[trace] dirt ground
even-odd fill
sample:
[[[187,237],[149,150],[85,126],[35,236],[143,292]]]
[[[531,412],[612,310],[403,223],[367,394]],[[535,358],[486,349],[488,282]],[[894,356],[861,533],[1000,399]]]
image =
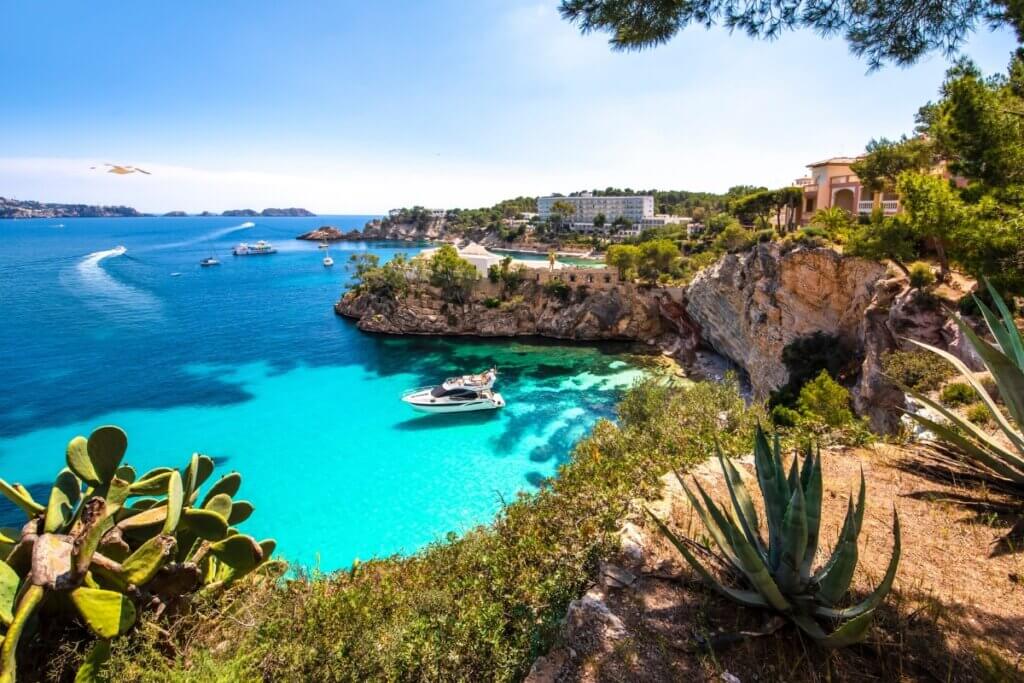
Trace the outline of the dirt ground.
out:
[[[949,485],[920,471],[921,460],[913,452],[889,446],[823,452],[825,499],[817,566],[827,558],[841,527],[848,494],[855,493],[861,466],[867,483],[867,504],[854,592],[860,597],[871,591],[883,575],[891,553],[893,506],[900,512],[903,554],[893,592],[876,611],[875,624],[864,643],[838,651],[820,649],[788,623],[771,635],[736,638],[738,632],[762,631],[778,622],[770,613],[738,607],[707,589],[648,521],[638,514],[623,530],[623,552],[614,565],[603,565],[599,583],[570,607],[563,643],[535,665],[531,681],[744,681],[1001,681],[1024,680],[1024,551],[994,544],[1012,522],[993,511],[1000,499],[977,488]],[[672,475],[665,478],[665,497],[646,505],[679,532],[701,541],[704,530]],[[713,497],[722,502],[727,496],[717,462],[708,462],[694,473]],[[702,646],[712,640],[732,643],[710,649]],[[744,470],[753,477],[752,461],[745,461]],[[756,491],[756,479],[747,486]]]

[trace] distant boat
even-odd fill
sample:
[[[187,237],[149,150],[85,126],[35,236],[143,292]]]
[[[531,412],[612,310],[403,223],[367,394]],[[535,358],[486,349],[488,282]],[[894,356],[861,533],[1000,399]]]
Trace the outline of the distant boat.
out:
[[[331,268],[334,264],[334,262],[332,258],[328,255],[322,261],[324,267]]]
[[[261,240],[253,245],[246,243],[241,243],[234,248],[233,253],[236,256],[261,255],[275,254],[277,250],[268,242]]]
[[[180,272],[173,272],[169,274],[172,277],[179,277],[183,274]]]
[[[218,260],[212,256],[202,259],[199,264],[204,267],[216,266],[220,264],[219,260]]]
[[[325,241],[321,241],[318,245],[318,249],[327,249],[329,248],[329,244]]]

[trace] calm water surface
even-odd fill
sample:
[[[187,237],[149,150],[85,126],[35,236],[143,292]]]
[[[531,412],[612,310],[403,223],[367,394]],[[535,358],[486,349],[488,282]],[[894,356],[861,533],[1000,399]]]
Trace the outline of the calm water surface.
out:
[[[504,500],[552,475],[574,444],[600,416],[611,416],[615,401],[642,372],[622,347],[586,347],[514,341],[487,342],[425,338],[388,338],[363,334],[331,310],[348,277],[343,266],[352,251],[372,251],[383,258],[417,249],[383,244],[352,243],[331,247],[337,266],[325,270],[317,246],[291,238],[326,222],[347,230],[364,224],[366,215],[308,218],[185,218],[0,220],[0,477],[26,484],[38,500],[45,500],[69,438],[101,424],[120,424],[130,436],[127,461],[141,470],[158,465],[183,465],[194,450],[215,456],[220,473],[238,469],[245,477],[241,493],[258,507],[245,529],[258,537],[276,537],[283,556],[328,571],[360,558],[413,551],[431,541],[491,519]],[[397,400],[402,390],[493,365],[500,369],[499,388],[509,405],[502,411],[456,416],[419,416]],[[265,257],[231,257],[232,244],[259,239],[271,240],[281,253]],[[0,525],[20,524],[20,512],[0,506]],[[223,265],[204,269],[197,262],[215,254]],[[123,256],[110,251],[120,244],[128,249]]]

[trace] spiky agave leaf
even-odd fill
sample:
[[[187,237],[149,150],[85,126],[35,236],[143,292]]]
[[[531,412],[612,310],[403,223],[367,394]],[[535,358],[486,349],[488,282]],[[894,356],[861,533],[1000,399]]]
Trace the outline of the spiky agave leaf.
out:
[[[775,450],[770,446],[763,430],[758,424],[755,434],[755,469],[759,485],[765,505],[766,520],[769,536],[768,557],[768,565],[773,568],[777,566],[781,544],[779,535],[789,494],[779,455],[778,441],[775,442]]]
[[[893,513],[893,548],[885,575],[880,583],[869,596],[859,603],[848,608],[838,609],[820,606],[816,607],[815,614],[818,616],[840,620],[858,617],[875,609],[890,591],[896,576],[901,556],[901,532],[898,514],[894,508]]]
[[[768,559],[767,551],[760,533],[760,524],[758,514],[743,480],[739,472],[731,462],[725,458],[720,449],[716,444],[717,453],[736,516],[749,542],[756,547],[759,553],[767,563]]]
[[[661,532],[680,553],[688,563],[708,585],[725,597],[745,606],[764,608],[770,607],[767,601],[757,591],[742,590],[726,586],[718,581],[714,577],[693,554],[690,550],[667,526],[664,522],[645,507],[646,514],[655,522]]]
[[[999,318],[975,295],[974,299],[982,314],[990,331],[997,342],[1001,351],[1011,359],[1019,368],[1024,369],[1024,340],[1013,322],[1014,318],[1003,300],[986,279],[986,285],[1000,314]]]
[[[793,481],[795,486],[783,520],[783,528],[781,533],[782,543],[779,566],[774,573],[775,580],[783,591],[793,593],[799,591],[800,571],[807,548],[807,527],[806,506],[803,491],[799,484],[798,478],[794,476]]]
[[[812,583],[817,586],[817,594],[826,604],[835,605],[847,591],[852,580],[858,561],[858,551],[857,544],[863,521],[865,502],[865,484],[863,472],[861,470],[860,489],[856,506],[849,499],[847,511],[840,537],[831,557],[826,563],[812,578]]]
[[[746,576],[750,582],[772,607],[781,611],[787,611],[792,607],[781,592],[764,560],[754,547],[749,543],[741,530],[727,518],[696,480],[695,484],[705,503],[708,516],[714,521],[726,542],[724,547],[728,547],[732,555],[730,560],[737,569]],[[688,489],[683,483],[684,489]]]
[[[808,444],[801,479],[806,507],[807,525],[807,546],[803,561],[800,566],[800,578],[802,586],[806,586],[810,579],[811,571],[819,542],[823,489],[820,452],[816,455]]]
[[[972,345],[981,354],[986,366],[993,375],[1002,397],[1018,425],[1024,424],[1024,404],[1024,390],[1024,374],[1004,356],[970,331],[968,336],[973,336]],[[946,351],[925,343],[911,340],[916,345],[940,356],[956,368],[977,393],[979,397],[986,406],[996,423],[1005,434],[1018,451],[1024,452],[1024,435],[1014,429],[1000,409],[998,405],[974,374],[962,361]],[[1001,359],[1000,367],[990,363],[987,355],[990,351],[993,358]],[[1015,376],[1012,383],[1006,378],[1001,379],[997,372]],[[966,333],[970,328],[957,318],[954,318]],[[981,346],[987,347],[988,351],[981,353]]]

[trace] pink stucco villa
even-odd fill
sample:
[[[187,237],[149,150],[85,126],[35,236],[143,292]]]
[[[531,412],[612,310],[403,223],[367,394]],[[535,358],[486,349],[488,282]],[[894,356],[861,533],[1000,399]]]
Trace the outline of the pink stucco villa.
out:
[[[872,192],[862,187],[860,180],[850,167],[860,157],[835,157],[808,165],[809,175],[796,180],[794,184],[803,188],[803,201],[798,216],[798,223],[807,224],[816,210],[835,206],[843,209],[854,215],[866,215],[871,213],[877,205],[887,216],[898,213],[900,209],[899,197],[893,192]]]

